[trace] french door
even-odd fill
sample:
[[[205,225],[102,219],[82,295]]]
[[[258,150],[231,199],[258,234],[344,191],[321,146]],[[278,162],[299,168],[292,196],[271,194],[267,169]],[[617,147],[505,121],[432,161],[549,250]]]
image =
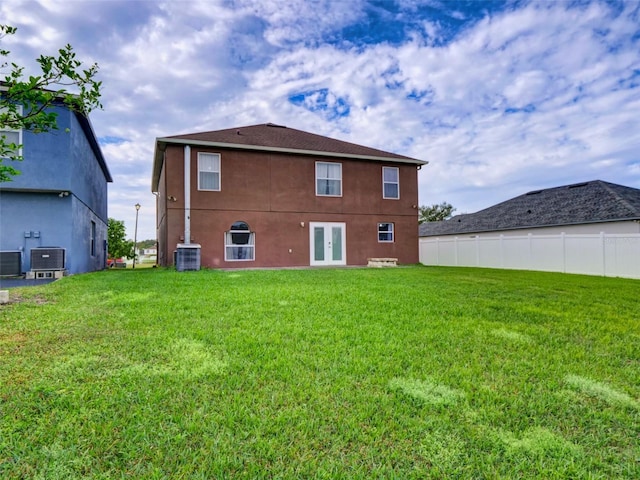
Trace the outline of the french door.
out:
[[[346,227],[345,223],[333,222],[310,222],[310,265],[314,266],[329,265],[346,265]]]

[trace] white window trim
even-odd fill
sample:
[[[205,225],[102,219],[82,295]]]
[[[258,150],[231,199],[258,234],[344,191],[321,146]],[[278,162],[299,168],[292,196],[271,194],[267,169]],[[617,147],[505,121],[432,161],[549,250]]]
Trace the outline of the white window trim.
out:
[[[338,162],[334,162],[316,161],[315,164],[315,188],[316,196],[329,197],[342,197],[343,189],[342,163]],[[340,193],[337,195],[326,194],[318,193],[318,179],[331,180],[337,180],[339,179],[327,178],[318,178],[318,165],[321,164],[334,165],[338,165],[340,169],[340,176],[339,180],[340,184]]]
[[[198,152],[198,191],[221,191],[221,186],[222,182],[221,177],[221,166],[222,168],[221,154],[217,153],[209,152]],[[217,172],[212,172],[218,174],[218,189],[213,189],[201,188],[200,181],[200,175],[201,171],[200,166],[201,155],[212,155],[218,157],[218,168]]]
[[[382,189],[383,199],[387,199],[400,200],[400,186],[399,167],[382,167]],[[385,184],[393,184],[397,185],[397,189],[398,193],[397,197],[389,197],[385,196]],[[390,169],[396,170],[397,174],[396,176],[397,180],[396,182],[392,182],[386,181],[384,177],[385,169]]]
[[[23,129],[11,129],[7,128],[3,129],[0,129],[0,138],[4,132],[18,132],[18,140],[17,144],[21,146],[18,148],[16,155],[18,156],[22,156],[23,152],[22,146],[23,142]],[[17,111],[21,116],[23,112],[23,108],[21,105],[17,105]],[[0,108],[0,112],[6,110],[6,108]]]
[[[251,262],[255,261],[255,232],[250,230],[248,231],[240,231],[236,230],[235,232],[240,233],[250,233],[250,239],[253,239],[253,243],[251,243],[244,245],[239,245],[231,243],[229,245],[227,242],[227,235],[233,232],[233,230],[229,230],[224,232],[224,254],[225,262]],[[253,258],[245,259],[236,259],[227,257],[227,247],[239,247],[248,248],[253,251]]]
[[[395,224],[392,222],[377,222],[377,231],[378,243],[394,243],[395,241]],[[387,234],[391,233],[391,240],[380,240],[380,233]],[[381,231],[380,229],[380,225],[383,224],[391,225],[391,231]]]

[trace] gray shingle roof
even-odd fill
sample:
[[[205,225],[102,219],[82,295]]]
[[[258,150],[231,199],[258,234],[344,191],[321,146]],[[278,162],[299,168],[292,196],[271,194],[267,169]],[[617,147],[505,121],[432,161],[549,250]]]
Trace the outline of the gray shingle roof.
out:
[[[392,159],[417,161],[409,157],[335,139],[271,123],[206,132],[170,136],[165,139],[191,140],[240,146],[253,146],[304,151],[312,151],[324,153],[329,152],[350,155],[358,155],[368,157],[378,157]]]
[[[532,191],[475,213],[455,216],[448,220],[421,224],[419,232],[420,237],[428,236],[464,234],[541,227],[627,220],[640,220],[640,189],[628,187],[599,180],[582,183]]]

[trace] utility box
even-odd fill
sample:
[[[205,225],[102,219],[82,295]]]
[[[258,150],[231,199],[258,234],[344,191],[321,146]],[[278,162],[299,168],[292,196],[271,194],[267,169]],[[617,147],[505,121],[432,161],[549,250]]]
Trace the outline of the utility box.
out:
[[[46,271],[65,270],[65,249],[58,247],[39,247],[31,249],[31,271]]]
[[[0,276],[18,276],[22,274],[22,252],[19,250],[11,250],[9,251],[0,251]]]
[[[201,260],[201,244],[178,244],[177,247],[174,258],[175,262],[176,270],[181,272],[184,271],[195,271],[200,270]]]

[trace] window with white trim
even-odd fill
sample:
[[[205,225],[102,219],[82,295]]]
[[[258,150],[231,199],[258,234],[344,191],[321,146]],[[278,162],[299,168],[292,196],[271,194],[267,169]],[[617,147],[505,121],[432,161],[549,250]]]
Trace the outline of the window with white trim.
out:
[[[394,223],[378,223],[378,242],[385,243],[394,243]]]
[[[316,162],[316,196],[342,196],[342,164],[338,163]]]
[[[220,154],[198,152],[198,190],[211,191],[221,191],[220,172]]]
[[[8,151],[18,156],[22,155],[21,145],[22,143],[22,129],[14,129],[4,128],[0,130],[0,138],[3,138],[5,148],[12,144],[16,147],[13,149],[8,149]],[[22,113],[22,107],[18,105],[17,112],[20,116]],[[5,108],[0,108],[0,115],[6,112],[8,110]]]
[[[231,225],[229,231],[225,232],[225,261],[253,261],[255,258],[255,233],[250,231],[249,225],[245,222],[241,221],[237,221]]]
[[[383,199],[400,199],[399,186],[399,169],[396,167],[383,167],[382,171],[383,181]]]

